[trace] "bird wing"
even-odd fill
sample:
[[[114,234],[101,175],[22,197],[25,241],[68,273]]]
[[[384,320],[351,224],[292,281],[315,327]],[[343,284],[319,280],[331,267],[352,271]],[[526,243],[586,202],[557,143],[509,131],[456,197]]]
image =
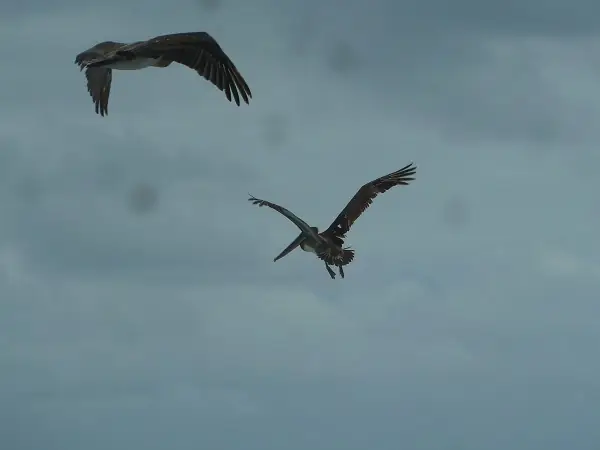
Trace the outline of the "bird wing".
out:
[[[416,167],[411,163],[397,171],[381,177],[362,186],[341,212],[326,230],[322,234],[332,237],[344,238],[346,234],[354,223],[360,216],[372,203],[375,198],[381,193],[385,192],[391,188],[398,185],[408,185],[410,181],[414,180],[413,176],[416,172]]]
[[[86,69],[85,73],[87,81],[87,89],[95,105],[95,112],[103,116],[108,115],[108,104],[110,93],[112,78],[112,70],[107,68],[101,67],[86,68],[88,63],[102,57],[125,44],[110,41],[106,41],[98,44],[78,54],[75,59],[75,63],[80,67],[80,70]]]
[[[95,106],[95,112],[103,116],[108,115],[108,104],[110,93],[112,78],[112,70],[105,68],[88,68],[85,73],[87,80],[87,88],[90,95],[91,96]]]
[[[266,206],[278,212],[283,215],[296,225],[306,236],[310,236],[317,241],[319,240],[318,232],[317,234],[314,229],[313,229],[305,222],[294,214],[285,208],[279,205],[263,200],[250,196],[251,197],[247,200],[260,207]]]
[[[234,64],[213,37],[205,32],[190,32],[164,35],[158,36],[149,40],[129,45],[119,49],[117,53],[123,53],[130,52],[136,55],[155,58],[159,57],[182,64],[196,71],[220,90],[224,92],[229,102],[233,98],[238,106],[240,105],[240,95],[247,105],[252,96],[249,86]]]

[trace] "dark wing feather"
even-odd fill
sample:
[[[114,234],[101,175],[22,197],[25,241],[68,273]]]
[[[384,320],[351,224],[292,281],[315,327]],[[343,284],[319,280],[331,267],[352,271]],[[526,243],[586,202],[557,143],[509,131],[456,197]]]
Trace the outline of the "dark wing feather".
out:
[[[416,172],[416,167],[411,163],[401,169],[372,181],[362,186],[328,228],[322,234],[332,237],[344,238],[346,234],[354,223],[360,216],[372,203],[377,196],[395,186],[402,185],[408,185],[410,181],[414,180],[413,176]]]
[[[85,73],[87,80],[87,88],[90,95],[91,96],[95,106],[95,112],[103,116],[108,115],[108,104],[110,93],[112,78],[112,70],[104,68],[88,68]]]
[[[144,42],[139,43],[122,49],[138,55],[149,57],[159,57],[182,64],[196,71],[220,90],[224,92],[229,102],[233,98],[238,106],[240,105],[240,96],[248,105],[252,94],[246,81],[231,60],[212,36],[205,32],[195,32],[191,33],[182,33],[159,36]]]
[[[251,197],[247,200],[260,207],[266,206],[278,212],[283,215],[296,225],[306,236],[310,236],[317,241],[319,240],[319,236],[308,224],[291,212],[285,208],[273,203],[250,196]]]
[[[96,68],[87,68],[85,73],[87,81],[87,89],[95,105],[95,112],[103,116],[108,115],[108,104],[110,93],[112,78],[112,70],[105,68],[100,67]],[[75,59],[75,63],[83,70],[89,62],[102,57],[107,53],[124,44],[111,41],[107,41],[98,44],[83,52],[78,54]]]

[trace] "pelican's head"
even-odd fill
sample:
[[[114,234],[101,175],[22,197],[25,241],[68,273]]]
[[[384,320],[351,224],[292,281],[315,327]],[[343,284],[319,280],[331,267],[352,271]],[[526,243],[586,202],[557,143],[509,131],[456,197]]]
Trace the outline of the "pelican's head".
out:
[[[288,254],[301,244],[301,242],[305,240],[306,238],[304,234],[300,233],[297,238],[288,245],[278,256],[274,258],[274,262],[278,261],[280,259]]]

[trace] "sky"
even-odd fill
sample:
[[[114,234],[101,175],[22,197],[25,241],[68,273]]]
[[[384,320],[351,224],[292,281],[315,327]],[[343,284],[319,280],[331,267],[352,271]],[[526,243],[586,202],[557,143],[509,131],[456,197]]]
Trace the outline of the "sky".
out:
[[[598,355],[600,303],[600,149],[600,5],[590,1],[347,1],[342,8],[334,0],[156,0],[54,1],[28,0],[0,5],[0,141],[0,447],[4,450],[188,449],[249,450],[538,450],[597,450],[600,445],[600,359]],[[213,34],[248,81],[254,95],[250,105],[235,106],[211,85],[184,66],[114,73],[108,117],[96,115],[74,55],[103,40],[136,41],[167,33],[202,30]],[[296,227],[275,212],[249,204],[248,193],[283,205],[316,227],[326,228],[361,185],[411,162],[417,165],[416,181],[382,194],[349,231],[347,242],[357,253],[344,278],[330,279],[319,259],[298,250],[274,264],[272,259],[298,234]]]

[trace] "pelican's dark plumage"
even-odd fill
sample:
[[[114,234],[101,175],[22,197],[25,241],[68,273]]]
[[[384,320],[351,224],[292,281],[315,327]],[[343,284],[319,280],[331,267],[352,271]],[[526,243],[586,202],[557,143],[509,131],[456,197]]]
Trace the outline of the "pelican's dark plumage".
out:
[[[414,178],[416,167],[411,163],[399,170],[371,181],[363,185],[326,230],[320,233],[316,227],[312,227],[287,209],[277,204],[250,196],[249,201],[258,206],[266,206],[282,214],[297,226],[301,231],[298,237],[287,246],[273,261],[276,261],[287,255],[297,247],[301,246],[302,250],[315,253],[319,259],[323,260],[326,268],[331,278],[335,278],[335,273],[330,266],[338,267],[340,275],[344,279],[343,267],[353,261],[355,254],[354,250],[344,246],[344,241],[348,232],[353,224],[372,203],[377,196],[395,186],[408,185]]]
[[[244,78],[231,60],[212,36],[205,32],[188,32],[157,36],[145,41],[126,43],[110,41],[101,42],[77,55],[74,62],[85,71],[88,91],[95,105],[95,111],[102,116],[107,115],[112,78],[112,70],[134,70],[149,67],[166,67],[175,62],[192,69],[225,93],[226,98],[240,106],[240,98],[248,105],[252,95],[249,87]]]

